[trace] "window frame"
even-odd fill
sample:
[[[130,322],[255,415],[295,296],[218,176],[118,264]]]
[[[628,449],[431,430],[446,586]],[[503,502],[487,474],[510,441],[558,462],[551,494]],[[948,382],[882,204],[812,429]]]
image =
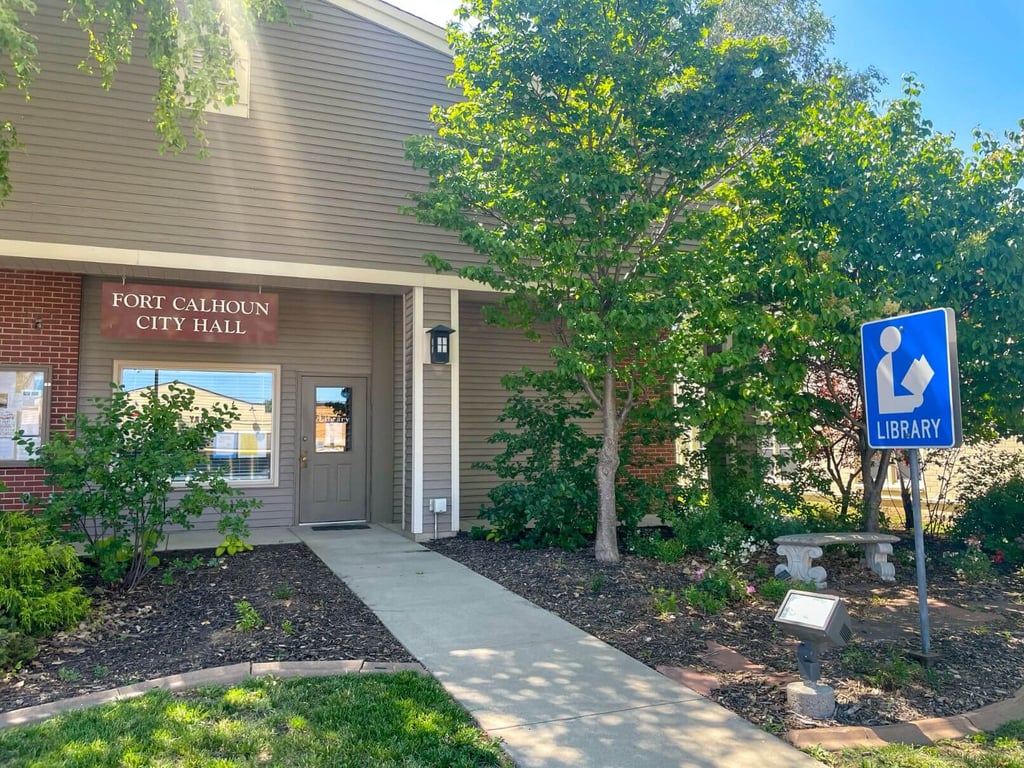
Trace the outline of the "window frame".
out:
[[[51,400],[53,367],[49,364],[34,364],[2,363],[0,367],[0,374],[15,374],[22,373],[43,374],[43,385],[39,433],[36,445],[38,447],[46,444],[50,436],[50,425],[52,409]],[[0,459],[0,467],[28,467],[33,459],[32,455],[25,458]],[[12,444],[15,457],[19,449],[18,446]],[[9,409],[9,403],[4,410]]]
[[[227,477],[228,482],[232,487],[245,488],[280,488],[281,378],[281,366],[274,364],[252,363],[215,363],[203,361],[163,361],[115,360],[113,367],[113,381],[119,386],[124,386],[122,378],[124,369],[176,370],[221,373],[243,372],[254,373],[270,373],[272,377],[272,403],[271,420],[272,438],[270,442],[271,459],[269,463],[270,475],[269,479],[238,479]],[[175,481],[174,488],[183,488],[186,484]]]

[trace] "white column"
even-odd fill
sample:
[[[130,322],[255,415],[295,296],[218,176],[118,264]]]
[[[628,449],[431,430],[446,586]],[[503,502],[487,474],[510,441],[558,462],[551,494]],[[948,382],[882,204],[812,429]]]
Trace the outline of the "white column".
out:
[[[413,293],[412,354],[412,467],[411,534],[423,534],[424,522],[423,518],[424,484],[424,364],[425,360],[424,327],[424,288],[415,286]]]
[[[458,533],[460,525],[460,401],[459,378],[459,290],[453,289],[450,293],[450,309],[451,315],[449,326],[457,330],[450,338],[451,413],[451,530]]]

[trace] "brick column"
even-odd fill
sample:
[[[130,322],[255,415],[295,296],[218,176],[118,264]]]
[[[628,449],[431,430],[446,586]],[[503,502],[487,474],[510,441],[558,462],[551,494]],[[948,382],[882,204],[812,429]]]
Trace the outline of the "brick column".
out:
[[[62,430],[65,419],[73,416],[77,408],[82,277],[74,274],[0,269],[0,365],[51,365],[50,418],[49,431]],[[42,470],[21,466],[2,466],[0,470],[0,481],[7,485],[9,492],[0,495],[0,510],[22,508],[21,495],[26,492],[43,493]]]

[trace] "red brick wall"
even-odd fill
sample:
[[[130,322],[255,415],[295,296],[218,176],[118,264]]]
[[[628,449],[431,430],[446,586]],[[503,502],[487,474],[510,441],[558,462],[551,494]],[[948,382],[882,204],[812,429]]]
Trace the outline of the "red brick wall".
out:
[[[649,481],[661,480],[666,470],[674,465],[676,461],[676,447],[674,442],[670,441],[652,445],[638,445],[634,447],[634,459],[629,469],[630,475]]]
[[[82,277],[71,274],[0,269],[0,364],[51,365],[50,432],[63,427],[64,418],[74,415],[77,405]],[[9,489],[6,494],[0,494],[0,509],[21,508],[21,494],[25,492],[43,492],[42,471],[22,466],[0,466],[0,479]]]

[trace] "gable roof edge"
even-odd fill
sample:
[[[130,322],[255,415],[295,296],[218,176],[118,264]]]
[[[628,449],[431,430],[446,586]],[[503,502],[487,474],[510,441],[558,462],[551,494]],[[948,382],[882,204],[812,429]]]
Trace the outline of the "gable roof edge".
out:
[[[447,41],[445,30],[427,21],[380,0],[325,0],[330,4],[379,25],[439,52],[451,55],[451,50]]]

